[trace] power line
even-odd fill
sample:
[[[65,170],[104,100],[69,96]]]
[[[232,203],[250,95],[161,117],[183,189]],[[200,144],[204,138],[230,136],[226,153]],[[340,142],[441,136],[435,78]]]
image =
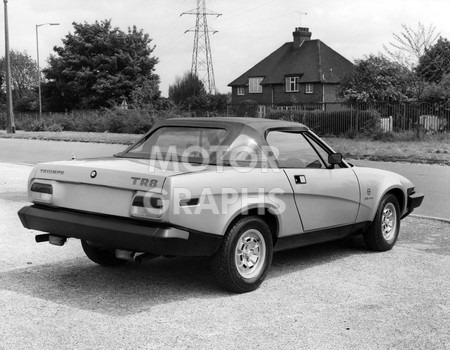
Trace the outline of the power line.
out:
[[[186,30],[185,33],[190,32],[194,32],[194,41],[192,57],[191,73],[199,78],[203,83],[206,89],[209,94],[215,94],[216,92],[214,73],[209,35],[210,32],[215,33],[218,31],[208,29],[207,16],[211,15],[219,17],[221,14],[206,10],[205,0],[197,0],[197,5],[196,9],[184,12],[179,16],[185,15],[184,14],[196,16],[196,22],[195,29]]]

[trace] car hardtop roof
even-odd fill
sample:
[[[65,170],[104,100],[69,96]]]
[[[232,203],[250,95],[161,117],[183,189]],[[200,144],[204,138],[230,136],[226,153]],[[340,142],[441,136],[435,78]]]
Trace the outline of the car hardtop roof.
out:
[[[195,118],[173,118],[164,120],[158,123],[157,126],[169,125],[172,126],[176,125],[189,126],[206,126],[210,127],[215,125],[220,126],[228,125],[232,127],[241,127],[247,126],[260,133],[264,133],[267,129],[294,129],[298,131],[305,131],[309,130],[306,126],[300,123],[281,120],[277,120],[260,118],[228,117],[204,117],[206,118],[197,117]]]

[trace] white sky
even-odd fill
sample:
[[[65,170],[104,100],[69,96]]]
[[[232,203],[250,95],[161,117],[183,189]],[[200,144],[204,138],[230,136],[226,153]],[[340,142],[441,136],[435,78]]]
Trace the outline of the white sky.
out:
[[[383,44],[388,44],[393,38],[392,34],[402,32],[401,23],[416,29],[419,21],[427,27],[433,24],[443,37],[450,39],[450,0],[206,0],[208,10],[223,14],[219,17],[208,16],[208,27],[219,32],[210,36],[216,85],[220,93],[230,92],[228,84],[263,58],[287,41],[291,41],[294,28],[300,25],[311,29],[313,39],[319,39],[351,61],[373,53],[383,52]],[[26,52],[36,60],[36,24],[59,22],[60,26],[43,26],[39,28],[39,47],[41,67],[46,65],[46,60],[53,51],[53,47],[62,45],[61,39],[74,30],[71,22],[92,23],[96,20],[112,19],[112,24],[124,31],[129,27],[135,25],[151,37],[156,48],[153,54],[160,59],[155,72],[162,78],[160,87],[163,95],[167,96],[168,86],[174,82],[176,76],[181,76],[190,69],[194,36],[192,32],[184,34],[185,30],[194,29],[196,16],[190,15],[179,16],[183,12],[195,9],[197,0],[8,0],[10,49]],[[1,16],[0,55],[4,55],[3,12]],[[308,14],[300,16],[303,11]]]

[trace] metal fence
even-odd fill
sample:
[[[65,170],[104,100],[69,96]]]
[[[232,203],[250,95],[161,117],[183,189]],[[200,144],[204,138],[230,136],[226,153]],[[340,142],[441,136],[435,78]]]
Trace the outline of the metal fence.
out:
[[[450,103],[399,103],[395,104],[383,103],[366,103],[362,104],[334,103],[312,104],[272,105],[260,105],[250,103],[237,105],[229,105],[227,115],[289,120],[302,123],[310,127],[316,132],[321,134],[340,135],[352,131],[359,133],[369,129],[378,128],[385,132],[402,132],[421,129],[426,132],[445,132],[450,130]]]
[[[382,103],[351,104],[343,103],[303,104],[281,105],[259,105],[251,101],[237,105],[229,104],[226,111],[220,112],[190,113],[194,116],[212,116],[221,115],[246,117],[257,117],[295,121],[306,125],[320,135],[344,135],[350,132],[355,133],[361,133],[376,129],[386,132],[398,132],[415,131],[436,133],[450,131],[450,103],[400,103],[396,104]],[[39,121],[39,113],[15,113],[15,119],[19,125],[21,121],[32,120]],[[74,111],[63,115],[75,119],[88,115],[94,115],[94,120],[99,111]],[[0,113],[0,129],[4,128],[6,117],[4,113]],[[51,119],[61,114],[45,113],[43,117]],[[176,111],[170,115],[177,116]],[[71,130],[65,127],[64,130]],[[159,114],[156,110],[155,115]]]

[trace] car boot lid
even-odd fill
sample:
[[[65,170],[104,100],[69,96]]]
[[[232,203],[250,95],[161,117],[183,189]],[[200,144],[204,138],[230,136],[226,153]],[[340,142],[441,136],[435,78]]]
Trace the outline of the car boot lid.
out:
[[[182,174],[195,171],[179,162],[177,167],[172,164],[164,167],[152,165],[149,160],[134,159],[102,158],[90,159],[66,161],[62,161],[38,164],[31,174],[31,179],[41,179],[72,183],[78,183],[136,190],[155,189],[162,189],[166,177]]]

